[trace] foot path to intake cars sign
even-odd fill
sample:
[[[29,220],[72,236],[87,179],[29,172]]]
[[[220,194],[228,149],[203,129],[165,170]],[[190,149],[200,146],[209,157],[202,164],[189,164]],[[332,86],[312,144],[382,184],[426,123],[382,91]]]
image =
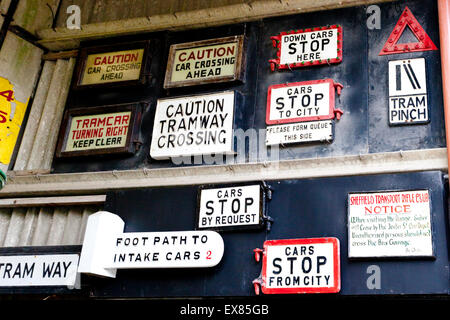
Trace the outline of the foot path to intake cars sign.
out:
[[[386,257],[432,257],[433,253],[430,208],[431,203],[428,189],[409,191],[362,193],[351,193],[348,198],[349,258]]]
[[[79,272],[114,278],[118,269],[153,268],[200,268],[213,267],[221,261],[224,251],[224,242],[219,233],[212,231],[177,231],[155,232],[133,232],[123,233],[124,223],[120,217],[109,212],[102,211],[89,216],[80,259]]]
[[[340,291],[340,267],[339,240],[336,238],[329,237],[327,238],[289,239],[281,240],[269,240],[264,242],[262,273],[261,285],[263,293],[268,294],[318,293],[335,293]]]

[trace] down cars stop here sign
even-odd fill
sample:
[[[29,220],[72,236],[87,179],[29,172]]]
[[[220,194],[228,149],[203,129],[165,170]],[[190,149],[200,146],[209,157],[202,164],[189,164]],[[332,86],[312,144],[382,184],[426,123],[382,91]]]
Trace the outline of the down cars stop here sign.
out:
[[[339,239],[330,237],[328,238],[290,239],[282,240],[273,240],[265,241],[262,271],[262,293],[267,294],[312,293],[336,293],[340,291],[340,269],[339,246]]]

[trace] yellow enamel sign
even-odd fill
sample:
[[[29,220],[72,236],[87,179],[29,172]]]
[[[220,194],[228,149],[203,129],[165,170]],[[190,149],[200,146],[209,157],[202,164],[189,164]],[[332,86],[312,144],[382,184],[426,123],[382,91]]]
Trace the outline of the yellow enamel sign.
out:
[[[24,102],[16,100],[14,92],[14,86],[7,79],[0,77],[0,163],[5,164],[9,164],[22,124],[28,103],[29,98]]]

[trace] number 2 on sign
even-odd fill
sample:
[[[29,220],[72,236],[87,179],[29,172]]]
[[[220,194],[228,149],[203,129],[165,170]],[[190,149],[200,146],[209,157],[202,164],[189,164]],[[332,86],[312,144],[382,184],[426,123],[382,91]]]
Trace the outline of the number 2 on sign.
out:
[[[211,256],[212,252],[210,250],[206,252],[208,253],[207,254],[206,259],[209,259],[207,260],[211,259]]]

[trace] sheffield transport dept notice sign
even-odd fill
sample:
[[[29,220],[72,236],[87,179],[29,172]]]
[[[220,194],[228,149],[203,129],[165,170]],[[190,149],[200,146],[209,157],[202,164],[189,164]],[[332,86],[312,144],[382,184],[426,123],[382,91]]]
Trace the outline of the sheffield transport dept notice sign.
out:
[[[342,49],[343,45],[342,27],[337,25],[327,26],[282,32],[279,35],[271,37],[273,45],[278,49],[277,56],[279,58],[268,60],[271,66],[271,70],[274,71],[276,66],[280,69],[288,69],[300,67],[328,64],[340,63],[342,60]]]
[[[348,225],[349,247],[349,258],[384,257],[433,257],[431,221],[430,216],[430,198],[428,190],[415,190],[413,191],[400,191],[365,193],[352,193],[348,195]]]
[[[159,99],[157,103],[150,153],[151,157],[155,159],[166,159],[172,157],[191,156],[205,154],[227,154],[234,153],[233,128],[234,119],[235,91],[227,91],[218,93],[163,99]]]
[[[198,221],[197,226],[199,229],[210,228],[220,229],[249,228],[254,227],[258,228],[261,224],[263,199],[261,185],[237,186],[225,188],[203,189],[199,189],[199,200]]]
[[[270,240],[264,242],[262,274],[262,292],[266,294],[307,293],[335,293],[340,291],[340,269],[339,240],[336,238],[328,238],[293,239],[279,240]]]

